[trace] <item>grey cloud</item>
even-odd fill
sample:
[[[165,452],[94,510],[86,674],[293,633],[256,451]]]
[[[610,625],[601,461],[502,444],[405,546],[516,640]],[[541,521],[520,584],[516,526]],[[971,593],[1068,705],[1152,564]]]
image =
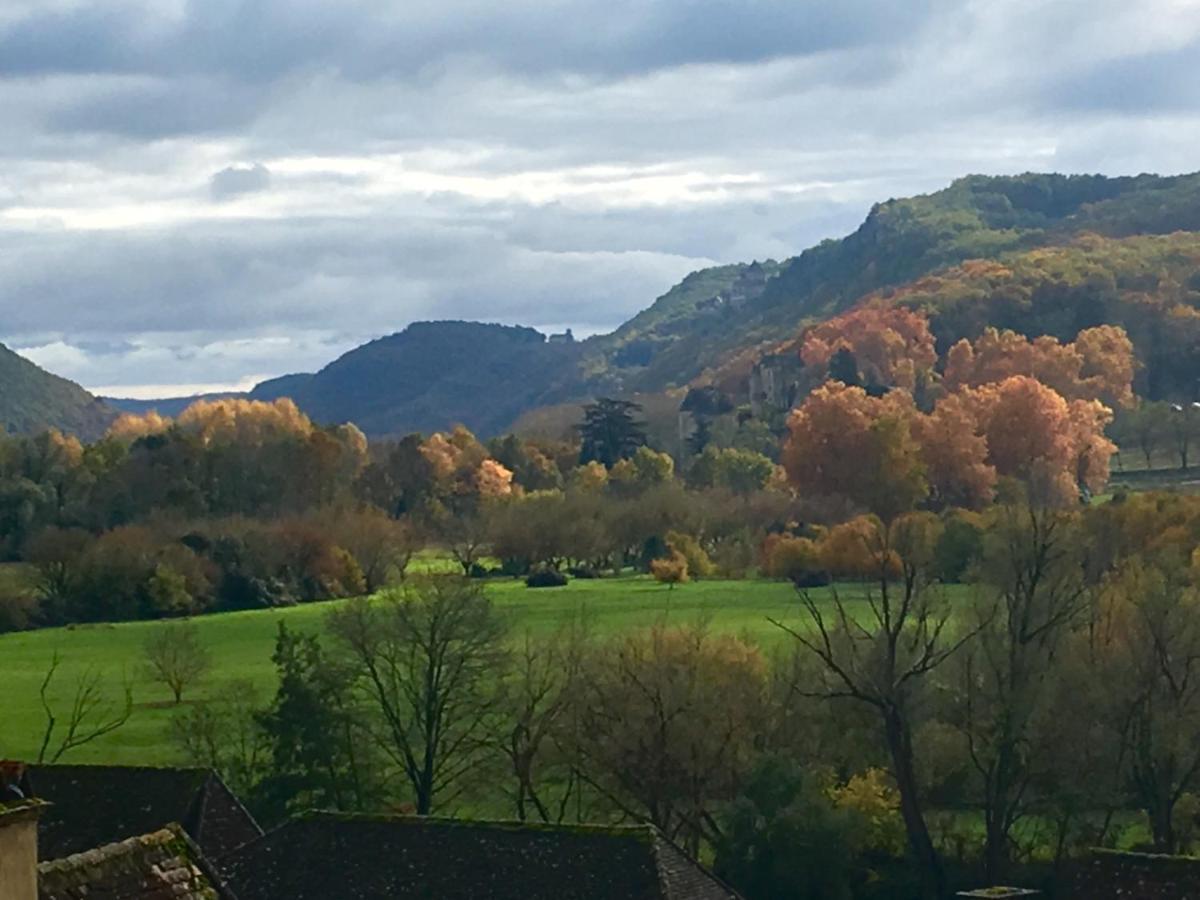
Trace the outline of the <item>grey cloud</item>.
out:
[[[1050,86],[1044,101],[1052,108],[1069,108],[1092,113],[1116,112],[1143,115],[1155,112],[1194,111],[1200,103],[1200,80],[1196,76],[1197,64],[1200,60],[1200,42],[1194,42],[1182,48],[1167,52],[1141,54],[1091,65]]]
[[[435,13],[431,5],[378,2],[298,3],[281,0],[189,0],[179,13],[164,5],[133,3],[84,4],[64,10],[33,11],[0,29],[0,74],[39,75],[58,72],[163,75],[220,74],[246,81],[270,80],[291,72],[333,68],[354,79],[413,74],[452,57],[484,58],[506,69],[525,72],[574,71],[614,74],[641,72],[687,63],[744,63],[785,56],[799,56],[895,39],[919,29],[945,2],[921,0],[899,4],[849,0],[837,4],[816,0],[623,0],[603,4],[574,0],[497,4],[483,0],[460,0]]]
[[[268,168],[260,163],[249,165],[236,165],[224,168],[213,175],[210,180],[210,193],[213,199],[219,201],[228,199],[241,195],[266,190],[271,185],[271,174]]]

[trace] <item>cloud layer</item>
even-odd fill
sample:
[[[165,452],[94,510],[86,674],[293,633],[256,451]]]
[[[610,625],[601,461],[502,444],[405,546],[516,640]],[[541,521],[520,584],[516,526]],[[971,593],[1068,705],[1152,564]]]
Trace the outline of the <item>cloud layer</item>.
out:
[[[1192,0],[992,0],[851,0],[838,4],[782,0],[535,0],[390,3],[379,0],[10,0],[0,8],[0,98],[6,129],[0,159],[0,340],[83,384],[117,392],[170,393],[317,367],[357,343],[423,318],[472,318],[592,332],[610,329],[691,270],[711,263],[785,256],[854,227],[875,200],[933,189],[964,173],[1044,170],[1120,172],[1193,170],[1200,129],[1200,4]]]

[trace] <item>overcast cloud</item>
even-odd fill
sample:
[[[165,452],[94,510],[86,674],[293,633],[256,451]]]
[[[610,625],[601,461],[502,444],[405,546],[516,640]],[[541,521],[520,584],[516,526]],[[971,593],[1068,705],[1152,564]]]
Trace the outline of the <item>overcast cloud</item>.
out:
[[[962,174],[1049,170],[1114,174],[1200,169],[1200,0],[842,0],[838,3],[791,0],[508,0],[410,0],[0,0],[0,341],[90,388],[127,395],[167,395],[249,383],[258,378],[318,367],[358,343],[428,317],[481,319],[592,333],[613,328],[695,267],[785,255],[855,228],[874,201],[933,189]]]

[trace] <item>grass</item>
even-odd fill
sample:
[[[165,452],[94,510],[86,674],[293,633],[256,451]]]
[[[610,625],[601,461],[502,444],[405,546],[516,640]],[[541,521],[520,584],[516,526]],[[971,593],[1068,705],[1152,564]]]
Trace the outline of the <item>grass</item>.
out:
[[[62,761],[134,764],[168,764],[178,761],[166,734],[174,709],[169,692],[141,672],[141,644],[150,630],[161,626],[153,621],[79,626],[0,635],[0,695],[3,699],[3,715],[0,719],[0,758],[31,758],[36,755],[45,718],[39,702],[39,687],[54,653],[62,660],[48,694],[56,709],[70,703],[78,677],[90,668],[102,673],[109,696],[119,698],[124,679],[131,684],[135,706],[132,716],[122,728],[71,753]],[[534,590],[517,581],[491,582],[488,589],[497,607],[507,615],[515,633],[547,633],[583,612],[595,633],[602,636],[653,623],[661,619],[685,624],[706,618],[714,629],[740,633],[761,641],[779,640],[780,631],[768,621],[769,617],[795,621],[800,613],[793,589],[784,583],[751,580],[696,582],[670,590],[642,576],[599,580],[573,580],[567,587]],[[324,616],[339,600],[281,609],[219,614],[199,617],[194,620],[214,659],[209,678],[185,695],[185,704],[221,694],[232,680],[249,680],[258,686],[264,703],[274,689],[274,671],[270,658],[278,621],[298,630],[319,631]]]

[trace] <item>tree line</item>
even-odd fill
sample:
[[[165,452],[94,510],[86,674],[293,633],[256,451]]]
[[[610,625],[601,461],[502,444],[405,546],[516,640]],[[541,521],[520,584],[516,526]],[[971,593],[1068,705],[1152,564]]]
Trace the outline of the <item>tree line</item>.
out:
[[[528,821],[650,821],[690,851],[711,854],[719,871],[752,897],[941,896],[951,888],[1023,878],[1050,887],[1073,856],[1095,846],[1137,843],[1161,853],[1187,851],[1200,837],[1200,755],[1193,738],[1200,719],[1200,560],[1193,552],[1200,529],[1200,499],[1139,493],[1083,510],[1011,500],[986,511],[964,585],[948,585],[937,574],[946,521],[929,511],[864,517],[812,543],[818,560],[839,573],[832,587],[796,578],[796,607],[775,622],[775,636],[757,641],[717,631],[705,622],[671,620],[610,636],[594,633],[585,614],[538,633],[515,633],[478,581],[452,575],[420,577],[373,600],[357,599],[330,612],[319,634],[299,634],[280,627],[273,658],[280,678],[274,697],[258,697],[250,686],[218,692],[223,699],[183,707],[172,725],[173,738],[191,760],[219,768],[267,820],[313,806],[505,815]]]

